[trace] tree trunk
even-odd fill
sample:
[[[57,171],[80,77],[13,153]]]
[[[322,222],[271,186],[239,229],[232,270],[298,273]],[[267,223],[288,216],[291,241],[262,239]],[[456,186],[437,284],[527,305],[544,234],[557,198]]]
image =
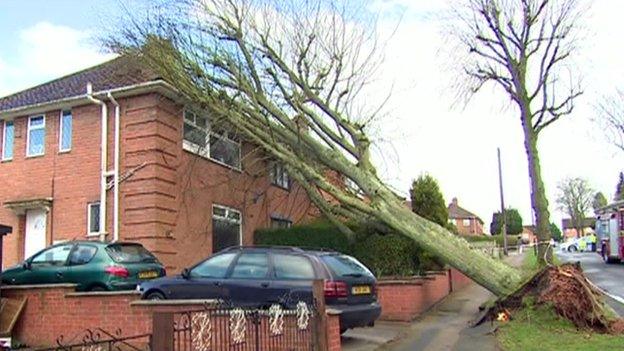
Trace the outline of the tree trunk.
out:
[[[531,204],[535,217],[536,229],[536,233],[538,240],[538,262],[540,266],[546,265],[548,262],[552,262],[552,250],[548,244],[551,238],[550,229],[550,216],[548,206],[548,201],[546,197],[544,184],[542,179],[540,162],[537,147],[537,142],[538,136],[531,126],[531,119],[525,116],[528,112],[523,114],[523,126],[525,137],[525,149],[527,154],[529,173],[531,188]]]

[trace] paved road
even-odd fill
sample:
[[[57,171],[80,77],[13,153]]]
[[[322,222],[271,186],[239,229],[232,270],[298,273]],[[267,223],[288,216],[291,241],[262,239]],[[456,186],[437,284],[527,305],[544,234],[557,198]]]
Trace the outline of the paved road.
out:
[[[556,249],[557,254],[562,262],[580,262],[583,269],[589,279],[595,284],[606,291],[607,293],[620,299],[624,300],[624,264],[607,264],[603,262],[600,256],[596,253],[591,252],[583,253],[574,253],[562,252]],[[612,299],[607,299],[607,302],[622,316],[624,316],[624,304],[618,302]]]

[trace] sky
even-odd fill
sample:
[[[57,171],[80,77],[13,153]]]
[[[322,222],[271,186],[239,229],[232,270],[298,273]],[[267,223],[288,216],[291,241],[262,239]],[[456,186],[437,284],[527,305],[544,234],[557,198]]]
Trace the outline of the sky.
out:
[[[384,62],[380,68],[381,79],[375,87],[378,97],[391,96],[385,107],[385,116],[378,124],[376,134],[376,161],[382,177],[399,192],[406,196],[412,180],[425,172],[437,178],[446,201],[457,197],[461,206],[479,215],[488,228],[493,212],[500,209],[496,155],[497,146],[501,148],[506,205],[520,210],[526,225],[532,222],[529,181],[521,127],[516,110],[509,107],[508,99],[496,89],[486,90],[476,96],[465,106],[456,103],[451,85],[456,78],[448,69],[449,60],[443,18],[455,0],[372,0],[368,8],[380,14],[377,30],[384,41]],[[574,112],[545,130],[540,137],[539,149],[542,163],[542,171],[553,221],[560,226],[562,214],[556,207],[557,184],[565,177],[581,177],[587,179],[595,190],[601,191],[610,199],[613,195],[619,172],[623,170],[624,153],[615,149],[605,138],[603,131],[593,121],[596,103],[606,94],[613,93],[624,79],[624,67],[621,63],[624,49],[620,39],[624,30],[619,23],[624,3],[608,0],[594,0],[582,17],[584,38],[573,61],[575,73],[580,74],[585,93],[577,102]],[[0,0],[0,97],[105,61],[113,57],[98,46],[97,37],[114,28],[115,19],[121,12],[118,1],[84,0]],[[131,10],[139,8],[146,2],[135,0],[122,2]]]

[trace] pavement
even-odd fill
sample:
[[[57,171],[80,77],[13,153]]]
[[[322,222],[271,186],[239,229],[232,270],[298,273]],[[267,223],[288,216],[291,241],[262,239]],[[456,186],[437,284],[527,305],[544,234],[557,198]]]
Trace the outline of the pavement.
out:
[[[475,283],[452,293],[412,323],[397,323],[377,322],[374,328],[361,328],[350,330],[343,335],[342,342],[342,350],[349,351],[370,351],[377,350],[416,351],[420,350],[435,351],[492,351],[499,350],[496,338],[491,332],[492,328],[487,322],[473,329],[469,324],[476,318],[479,311],[479,306],[494,297],[491,293]],[[508,262],[513,265],[521,264],[523,255],[508,256]]]
[[[607,293],[609,297],[606,301],[620,316],[624,316],[624,264],[620,263],[608,264],[604,263],[599,254],[595,252],[562,252],[556,248],[556,254],[562,262],[580,262],[585,274],[591,282],[599,287]]]

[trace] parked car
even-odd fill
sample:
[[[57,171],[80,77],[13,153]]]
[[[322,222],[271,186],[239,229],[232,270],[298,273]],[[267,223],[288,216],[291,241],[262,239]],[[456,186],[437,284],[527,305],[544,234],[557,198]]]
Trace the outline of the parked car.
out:
[[[589,249],[589,238],[587,235],[586,237],[576,238],[569,240],[565,242],[560,245],[560,251],[576,252],[581,250],[580,247],[581,247],[580,242],[582,239],[586,243],[585,247]]]
[[[12,285],[70,283],[77,284],[77,291],[131,290],[135,289],[139,283],[166,275],[165,269],[155,256],[141,245],[136,243],[108,243],[92,241],[70,241],[51,246],[41,251],[29,258],[19,265],[9,268],[1,273],[2,284]]]
[[[326,305],[340,311],[340,327],[343,332],[350,328],[366,326],[372,326],[382,311],[376,297],[376,279],[369,269],[352,257],[338,252],[307,250],[291,247],[233,247],[224,250],[183,271],[181,275],[157,279],[142,283],[139,287],[144,299],[221,299],[237,305],[262,307],[274,304],[282,304],[289,308],[299,300],[312,302],[312,282],[316,279],[323,279]]]

